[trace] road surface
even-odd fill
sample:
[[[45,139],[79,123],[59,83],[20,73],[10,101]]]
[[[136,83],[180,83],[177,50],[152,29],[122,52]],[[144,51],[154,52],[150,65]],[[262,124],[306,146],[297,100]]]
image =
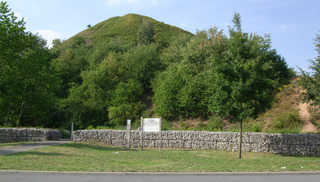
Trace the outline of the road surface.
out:
[[[18,182],[22,181],[25,182],[55,182],[59,181],[78,182],[90,182],[94,181],[105,182],[139,182],[143,181],[162,182],[230,182],[235,182],[233,181],[242,182],[287,182],[314,182],[319,181],[320,177],[320,172],[316,173],[202,173],[198,174],[194,173],[176,173],[178,174],[170,173],[102,173],[82,173],[50,172],[24,172],[4,171],[0,171],[0,182]]]
[[[30,150],[47,147],[49,146],[58,145],[70,142],[72,141],[64,140],[66,141],[47,141],[41,142],[29,143],[15,146],[7,147],[0,148],[0,155],[7,155],[16,153]]]

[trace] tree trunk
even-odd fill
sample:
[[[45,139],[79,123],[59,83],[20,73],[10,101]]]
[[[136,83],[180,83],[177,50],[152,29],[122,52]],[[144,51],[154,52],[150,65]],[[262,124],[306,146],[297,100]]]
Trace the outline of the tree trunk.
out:
[[[241,159],[242,149],[242,119],[240,122],[240,132],[239,145],[239,159]]]

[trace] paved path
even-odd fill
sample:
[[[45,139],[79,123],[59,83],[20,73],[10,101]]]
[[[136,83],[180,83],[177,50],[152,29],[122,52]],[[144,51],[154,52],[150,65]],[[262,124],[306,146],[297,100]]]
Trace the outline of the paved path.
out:
[[[41,148],[47,147],[49,146],[58,145],[70,142],[71,141],[43,141],[45,142],[41,142],[29,143],[15,146],[7,147],[0,148],[0,155],[5,155],[12,154],[25,151]]]
[[[90,182],[94,181],[109,182],[139,182],[143,181],[162,182],[192,182],[196,181],[207,182],[235,182],[233,181],[242,182],[270,182],[268,181],[277,182],[314,182],[319,181],[320,177],[320,173],[251,173],[207,173],[203,174],[177,173],[178,174],[170,173],[165,174],[157,173],[81,173],[51,172],[28,172],[0,171],[0,182],[15,182],[19,181],[28,182],[55,182],[59,181],[76,182]]]

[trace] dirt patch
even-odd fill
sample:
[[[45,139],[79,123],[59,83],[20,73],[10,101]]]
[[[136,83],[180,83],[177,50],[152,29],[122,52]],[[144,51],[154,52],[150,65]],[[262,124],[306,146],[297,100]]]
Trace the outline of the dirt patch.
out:
[[[311,120],[311,114],[309,112],[308,108],[308,104],[306,103],[300,103],[298,106],[300,117],[303,120],[304,124],[301,131],[303,133],[318,133],[318,128],[313,124],[312,124],[310,120]]]

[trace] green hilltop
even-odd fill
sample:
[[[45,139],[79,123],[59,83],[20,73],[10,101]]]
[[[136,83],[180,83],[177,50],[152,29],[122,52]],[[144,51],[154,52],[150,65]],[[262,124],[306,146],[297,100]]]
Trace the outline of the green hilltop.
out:
[[[111,39],[120,38],[131,43],[136,44],[137,42],[137,34],[140,27],[143,21],[149,21],[153,23],[154,27],[154,37],[155,42],[161,45],[164,47],[168,46],[170,42],[173,37],[179,34],[185,34],[192,35],[191,33],[174,26],[169,25],[162,22],[160,22],[149,17],[136,14],[128,14],[124,16],[113,17],[88,28],[73,37],[84,37],[89,45],[99,43],[106,41],[110,41]]]

